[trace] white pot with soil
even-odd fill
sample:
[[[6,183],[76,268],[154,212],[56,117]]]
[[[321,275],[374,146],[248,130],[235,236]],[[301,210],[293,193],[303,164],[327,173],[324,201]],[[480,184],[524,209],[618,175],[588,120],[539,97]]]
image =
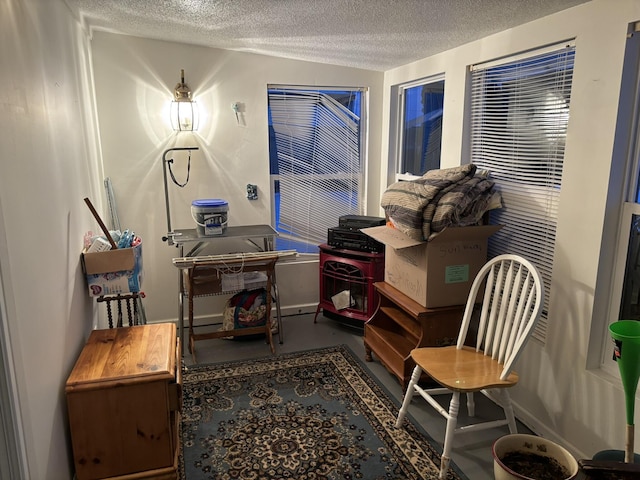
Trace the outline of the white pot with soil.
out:
[[[533,435],[521,434],[509,434],[498,439],[493,445],[494,475],[496,480],[567,480],[574,479],[579,471],[578,463],[571,453],[559,445],[547,439]]]

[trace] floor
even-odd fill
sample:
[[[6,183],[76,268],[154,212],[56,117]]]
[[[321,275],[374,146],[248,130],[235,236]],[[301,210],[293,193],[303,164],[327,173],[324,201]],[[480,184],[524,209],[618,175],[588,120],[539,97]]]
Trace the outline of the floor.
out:
[[[328,346],[343,344],[348,345],[358,356],[373,375],[384,385],[400,405],[402,398],[402,392],[399,382],[375,359],[371,362],[364,362],[363,330],[343,325],[337,321],[319,315],[317,323],[313,323],[313,315],[298,315],[283,317],[283,343],[279,344],[279,338],[275,336],[276,354],[293,352]],[[491,447],[496,438],[508,433],[509,428],[505,427],[460,435],[454,439],[452,459],[471,480],[494,480]],[[268,346],[263,339],[234,341],[216,339],[196,342],[197,363],[211,363],[262,357],[270,354]],[[444,435],[445,419],[423,401],[415,398],[409,411],[441,448]],[[482,395],[476,395],[476,417],[499,418],[500,410]],[[193,363],[192,357],[185,348],[184,362],[188,365]],[[464,422],[465,407],[461,406],[459,423]],[[526,427],[519,423],[519,433],[531,433]]]

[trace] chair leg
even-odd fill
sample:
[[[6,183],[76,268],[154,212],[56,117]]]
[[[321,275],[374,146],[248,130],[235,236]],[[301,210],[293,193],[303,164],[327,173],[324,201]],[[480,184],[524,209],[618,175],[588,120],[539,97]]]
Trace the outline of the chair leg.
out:
[[[197,362],[196,354],[195,349],[195,341],[193,336],[190,336],[189,341],[189,350],[192,355],[192,360],[195,365]]]
[[[471,418],[475,416],[475,405],[474,396],[473,392],[470,392],[466,394],[467,398],[467,406],[468,414]]]
[[[399,411],[395,425],[398,429],[400,427],[405,416],[408,410],[409,405],[415,392],[414,386],[418,383],[422,373],[422,368],[417,364],[414,369],[409,383],[407,387],[402,405]]]
[[[515,418],[512,404],[509,393],[506,389],[500,389],[500,399],[501,405],[505,413],[506,418],[508,422],[509,430],[511,434],[517,434],[517,426]]]
[[[121,327],[123,326],[122,319],[123,321],[122,307],[121,303],[118,299],[117,304],[117,327]]]
[[[111,304],[110,300],[106,300],[107,311],[109,328],[113,328],[113,317],[112,313]]]
[[[452,448],[453,440],[457,423],[457,418],[459,410],[460,400],[460,392],[453,391],[449,409],[449,415],[447,420],[443,451],[441,458],[441,465],[439,477],[441,479],[446,478],[446,474],[450,463],[450,453]]]
[[[188,301],[188,317],[189,329],[188,327],[189,335],[189,352],[192,353],[192,345],[193,341],[192,341],[194,333],[193,329],[194,313],[194,300],[192,296],[189,296]]]

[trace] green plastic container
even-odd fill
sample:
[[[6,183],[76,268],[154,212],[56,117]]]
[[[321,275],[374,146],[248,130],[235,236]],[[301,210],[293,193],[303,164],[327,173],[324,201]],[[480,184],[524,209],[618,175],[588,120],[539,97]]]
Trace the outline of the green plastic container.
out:
[[[640,321],[632,320],[620,320],[611,324],[609,328],[611,335],[614,340],[616,345],[614,353],[614,357],[617,362],[619,369],[625,394],[626,412],[628,425],[634,425],[634,414],[635,396],[639,377],[640,379]]]

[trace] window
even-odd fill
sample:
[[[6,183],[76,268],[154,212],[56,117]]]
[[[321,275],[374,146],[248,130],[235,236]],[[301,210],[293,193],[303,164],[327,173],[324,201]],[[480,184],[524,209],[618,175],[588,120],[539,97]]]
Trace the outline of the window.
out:
[[[541,318],[533,337],[543,342],[546,338],[548,303],[554,258],[557,212],[562,180],[565,140],[569,116],[575,47],[568,45],[549,49],[498,63],[476,65],[471,68],[471,159],[478,167],[489,171],[503,197],[504,208],[492,211],[490,222],[505,226],[489,239],[489,258],[504,253],[518,253],[531,260],[539,269],[543,277],[547,294]]]
[[[411,179],[423,175],[426,171],[440,168],[440,160],[444,95],[444,80],[431,78],[403,85],[396,88],[399,97],[398,102],[398,124],[396,156],[398,160],[396,171],[399,175],[394,181],[403,178]]]
[[[630,320],[640,320],[640,90],[638,82],[640,75],[640,37],[637,30],[640,27],[636,21],[629,26],[626,46],[620,96],[615,148],[626,153],[620,156],[626,164],[619,166],[618,170],[625,173],[620,183],[609,186],[610,195],[616,195],[616,201],[620,202],[621,210],[617,227],[617,246],[615,253],[609,312],[602,335],[600,363],[604,371],[617,377],[620,375],[617,363],[612,360],[612,340],[608,328],[609,324],[621,319]]]
[[[274,226],[279,233],[276,243],[276,249],[296,249],[300,252],[317,253],[319,244],[326,242],[328,228],[338,226],[340,216],[350,214],[363,214],[364,171],[363,144],[365,109],[363,99],[364,89],[326,88],[320,89],[268,86],[268,99],[270,160],[270,171],[274,205],[272,209]]]
[[[636,320],[640,320],[640,214],[633,213],[636,208],[630,206],[625,213],[626,220],[631,223],[629,231],[624,238],[629,237],[625,266],[624,280],[621,295],[619,313],[615,319]]]

